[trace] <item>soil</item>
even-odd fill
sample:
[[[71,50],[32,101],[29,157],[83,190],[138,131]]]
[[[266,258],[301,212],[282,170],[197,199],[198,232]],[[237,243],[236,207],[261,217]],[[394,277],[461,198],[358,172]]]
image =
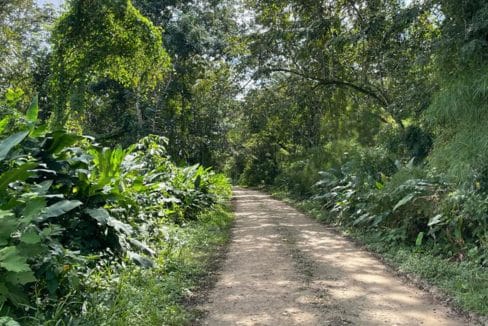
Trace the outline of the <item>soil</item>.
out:
[[[437,302],[432,295],[406,283],[392,273],[389,268],[372,255],[338,234],[331,228],[317,222],[284,203],[258,191],[237,188],[234,193],[236,220],[226,259],[219,274],[215,286],[207,296],[207,300],[198,307],[205,314],[200,324],[213,326],[226,325],[383,325],[476,325],[449,308]]]

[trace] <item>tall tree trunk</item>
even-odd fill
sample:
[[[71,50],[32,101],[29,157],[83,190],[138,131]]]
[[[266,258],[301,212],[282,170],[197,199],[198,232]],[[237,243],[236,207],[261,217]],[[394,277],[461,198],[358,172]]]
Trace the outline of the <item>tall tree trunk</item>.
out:
[[[137,134],[140,139],[144,125],[144,124],[142,111],[140,105],[140,87],[138,87],[136,91],[135,98],[136,99],[135,104],[135,108],[137,119],[137,128],[138,126]]]

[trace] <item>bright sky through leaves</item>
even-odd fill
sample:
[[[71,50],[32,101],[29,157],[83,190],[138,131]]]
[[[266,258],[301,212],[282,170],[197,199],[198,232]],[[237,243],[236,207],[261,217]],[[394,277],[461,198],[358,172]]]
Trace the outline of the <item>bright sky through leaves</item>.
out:
[[[52,4],[57,7],[61,6],[64,2],[64,0],[37,0],[37,2],[39,5]]]

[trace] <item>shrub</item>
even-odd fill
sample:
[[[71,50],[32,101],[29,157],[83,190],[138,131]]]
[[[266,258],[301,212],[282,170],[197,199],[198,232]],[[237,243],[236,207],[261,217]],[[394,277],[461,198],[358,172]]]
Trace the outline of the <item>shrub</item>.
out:
[[[94,139],[59,131],[51,131],[37,124],[38,101],[34,101],[25,116],[17,116],[14,125],[6,115],[0,124],[0,221],[0,314],[12,317],[35,315],[37,322],[54,317],[69,320],[73,314],[79,313],[87,288],[85,281],[99,266],[108,266],[115,275],[128,263],[135,263],[146,268],[153,266],[157,248],[165,238],[166,225],[175,222],[182,224],[190,220],[196,220],[200,213],[210,208],[220,200],[229,196],[230,188],[226,179],[199,165],[181,168],[172,163],[165,150],[166,139],[150,135],[127,149],[98,147]]]

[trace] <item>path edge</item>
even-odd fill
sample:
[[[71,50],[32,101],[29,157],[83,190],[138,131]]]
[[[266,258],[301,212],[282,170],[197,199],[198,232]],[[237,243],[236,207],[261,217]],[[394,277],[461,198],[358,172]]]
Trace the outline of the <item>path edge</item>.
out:
[[[482,326],[488,326],[488,316],[483,316],[474,312],[468,311],[457,304],[451,296],[441,289],[415,274],[400,270],[398,266],[379,253],[373,251],[364,243],[358,239],[352,236],[338,226],[329,224],[316,218],[309,212],[303,208],[298,206],[299,201],[293,199],[288,197],[283,198],[272,192],[272,190],[265,188],[247,188],[243,188],[262,192],[267,194],[273,199],[281,201],[295,209],[311,220],[319,223],[335,234],[344,238],[352,243],[356,247],[363,250],[384,264],[388,271],[394,276],[400,279],[403,284],[413,286],[420,290],[425,292],[430,296],[434,303],[441,305],[449,309],[454,313],[459,315],[465,318],[469,321]]]

